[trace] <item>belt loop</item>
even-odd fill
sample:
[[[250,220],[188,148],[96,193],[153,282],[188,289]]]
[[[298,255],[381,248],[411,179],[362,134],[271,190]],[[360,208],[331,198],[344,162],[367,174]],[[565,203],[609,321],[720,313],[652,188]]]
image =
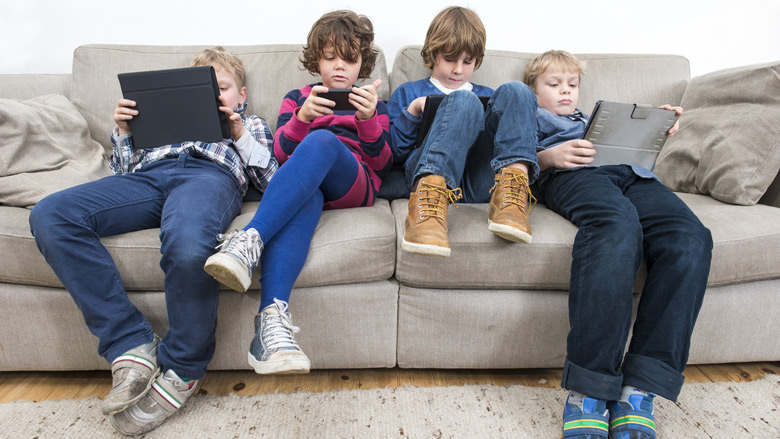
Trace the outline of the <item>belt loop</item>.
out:
[[[183,168],[186,167],[187,157],[188,159],[188,154],[181,152],[178,156],[177,163],[177,167]]]

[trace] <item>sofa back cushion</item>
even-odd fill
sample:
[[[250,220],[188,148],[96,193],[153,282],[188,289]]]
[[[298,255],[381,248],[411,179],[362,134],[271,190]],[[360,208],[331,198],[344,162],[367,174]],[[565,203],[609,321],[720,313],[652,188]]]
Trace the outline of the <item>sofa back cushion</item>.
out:
[[[690,62],[684,57],[676,55],[616,54],[575,54],[578,58],[586,63],[586,71],[582,78],[580,95],[579,108],[586,113],[590,114],[597,100],[607,100],[655,105],[669,104],[678,105],[681,101],[684,92],[690,78]],[[487,50],[482,65],[473,75],[472,82],[494,88],[508,81],[522,81],[525,68],[538,53],[491,50]],[[420,53],[422,46],[403,46],[395,57],[390,78],[392,92],[404,82],[420,79],[431,75],[431,70],[424,67]]]
[[[115,125],[112,117],[114,109],[121,96],[121,90],[117,77],[117,73],[184,67],[188,66],[195,54],[201,50],[212,46],[150,46],[128,45],[86,45],[77,48],[74,52],[71,99],[80,110],[88,122],[92,137],[103,145],[110,154],[110,133]],[[299,60],[302,54],[302,46],[293,44],[276,45],[224,46],[241,58],[247,71],[248,114],[254,114],[264,118],[271,128],[275,129],[279,108],[284,95],[291,90],[320,81],[319,76],[313,76],[303,69]],[[379,91],[382,98],[389,98],[389,83],[384,55],[381,50],[371,79],[382,79],[383,85]]]

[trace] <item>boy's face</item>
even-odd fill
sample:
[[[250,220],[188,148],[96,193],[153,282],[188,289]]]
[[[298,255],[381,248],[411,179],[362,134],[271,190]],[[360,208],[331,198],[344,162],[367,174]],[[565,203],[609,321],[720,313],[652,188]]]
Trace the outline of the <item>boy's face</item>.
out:
[[[475,61],[471,56],[464,52],[456,59],[445,58],[441,53],[437,53],[432,71],[432,77],[441,83],[445,87],[449,89],[458,89],[469,81],[474,71]]]
[[[536,80],[535,87],[539,107],[544,108],[557,115],[568,115],[574,113],[578,104],[579,94],[579,74],[561,69],[560,67],[550,66],[545,72],[538,76]]]
[[[362,59],[359,57],[357,62],[352,63],[342,59],[338,55],[333,45],[329,45],[324,48],[321,56],[318,62],[318,69],[323,81],[323,85],[328,88],[334,88],[349,89],[354,85],[358,78],[361,69]]]
[[[232,109],[238,108],[246,99],[246,87],[239,88],[236,79],[232,72],[227,70],[221,66],[215,64],[214,67],[218,84],[221,92],[221,95],[225,101],[226,105]]]

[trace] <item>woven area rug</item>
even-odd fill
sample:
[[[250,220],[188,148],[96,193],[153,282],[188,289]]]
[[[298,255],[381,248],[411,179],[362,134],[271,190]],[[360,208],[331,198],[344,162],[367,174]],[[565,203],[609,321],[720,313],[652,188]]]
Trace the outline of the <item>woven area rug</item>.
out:
[[[157,429],[147,434],[147,438],[362,438],[560,438],[562,404],[567,393],[563,390],[537,387],[488,385],[455,387],[411,387],[245,396],[232,394],[227,396],[199,395],[194,397],[177,413]],[[670,439],[699,438],[780,438],[780,376],[770,375],[758,381],[734,383],[687,383],[677,403],[658,398],[656,406],[658,437]],[[100,413],[100,399],[90,399],[35,402],[22,401],[0,404],[0,437],[19,438],[76,438],[80,439],[121,437]]]

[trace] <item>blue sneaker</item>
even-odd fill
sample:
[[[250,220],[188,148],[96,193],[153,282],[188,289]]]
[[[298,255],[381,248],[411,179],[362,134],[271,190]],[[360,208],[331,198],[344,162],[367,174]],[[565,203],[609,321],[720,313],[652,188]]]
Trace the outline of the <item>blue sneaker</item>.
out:
[[[577,392],[572,391],[567,398],[564,408],[563,419],[562,438],[569,439],[604,439],[608,437],[609,414],[606,401],[590,397]]]
[[[609,402],[608,407],[610,416],[609,439],[655,439],[656,435],[653,400],[656,395],[630,386],[624,386],[620,400]]]
[[[310,361],[306,355],[301,349],[295,339],[293,334],[299,331],[298,327],[292,325],[287,303],[274,298],[274,303],[264,308],[255,318],[255,335],[251,343],[248,355],[248,361],[257,374],[275,374],[308,373],[310,369]]]

